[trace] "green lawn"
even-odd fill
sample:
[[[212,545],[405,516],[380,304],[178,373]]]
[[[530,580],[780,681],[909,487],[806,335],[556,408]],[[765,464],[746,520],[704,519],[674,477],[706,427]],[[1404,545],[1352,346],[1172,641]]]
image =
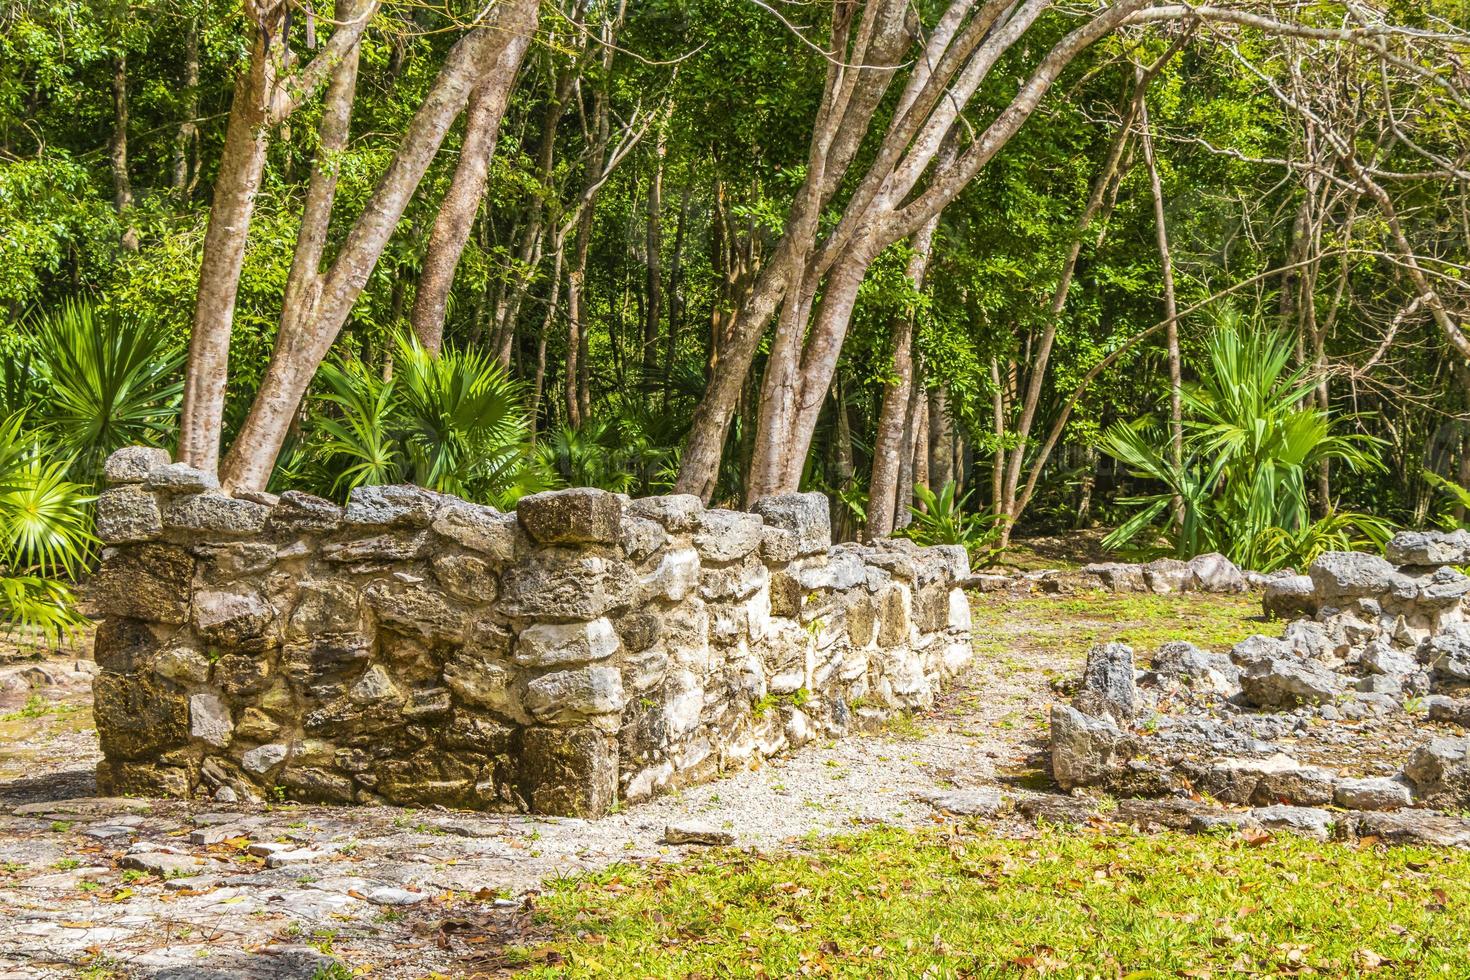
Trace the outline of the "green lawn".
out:
[[[532,977],[769,977],[802,975],[912,978],[1041,975],[1113,978],[1275,976],[1470,977],[1470,853],[1326,845],[1286,836],[1264,839],[1049,830],[1032,839],[1001,839],[979,830],[920,834],[884,829],[781,856],[757,856],[727,849],[676,867],[623,867],[554,884],[536,903],[538,922],[556,938],[512,953]]]
[[[1259,595],[1184,595],[1120,594],[1098,591],[1061,596],[1017,596],[1001,593],[976,595],[972,600],[973,632],[977,654],[1042,643],[1065,652],[1083,654],[1091,644],[1116,640],[1131,644],[1141,660],[1165,641],[1186,639],[1206,649],[1225,650],[1255,632],[1279,635],[1283,624],[1264,621]]]

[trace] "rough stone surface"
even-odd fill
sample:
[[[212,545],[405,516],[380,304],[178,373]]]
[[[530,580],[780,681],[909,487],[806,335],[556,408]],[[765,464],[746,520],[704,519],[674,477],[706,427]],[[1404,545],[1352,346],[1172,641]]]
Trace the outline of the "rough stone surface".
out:
[[[1193,574],[1193,588],[1199,591],[1214,593],[1238,593],[1246,591],[1246,583],[1241,569],[1225,556],[1218,553],[1209,553],[1192,558],[1186,563]]]
[[[1402,780],[1383,777],[1345,779],[1338,782],[1335,788],[1334,801],[1337,805],[1346,809],[1377,811],[1392,810],[1411,805],[1412,795],[1409,786]]]
[[[523,498],[518,502],[516,512],[522,526],[535,541],[541,544],[611,544],[618,541],[621,528],[622,502],[616,495],[596,488],[583,487],[535,494]]]
[[[1459,529],[1451,532],[1400,531],[1388,543],[1385,549],[1386,559],[1393,564],[1419,567],[1470,564],[1470,530]]]
[[[703,821],[685,821],[666,826],[664,837],[665,842],[672,845],[729,846],[736,840],[733,834],[714,825]]]
[[[130,446],[118,449],[108,456],[104,464],[104,479],[109,485],[140,484],[145,481],[152,470],[170,465],[171,460],[166,450],[160,448],[143,446]]]
[[[969,573],[963,548],[919,548],[910,542],[831,546],[826,497],[816,493],[770,498],[757,514],[704,509],[696,497],[680,496],[633,501],[590,488],[532,495],[507,514],[411,486],[356,488],[345,508],[303,493],[226,497],[186,471],[151,462],[145,475],[108,491],[107,549],[92,593],[103,618],[97,634],[96,723],[104,754],[97,778],[114,792],[258,801],[276,796],[330,803],[373,802],[582,815],[604,814],[622,792],[636,798],[689,785],[810,742],[877,725],[896,712],[923,710],[970,657],[968,604],[958,585]]]
[[[1345,686],[1339,676],[1312,663],[1270,658],[1265,658],[1249,664],[1241,675],[1242,694],[1248,703],[1261,707],[1290,707],[1300,704],[1315,704],[1332,700]]]
[[[1075,707],[1084,714],[1109,717],[1118,725],[1128,725],[1135,719],[1139,710],[1139,700],[1134,681],[1135,668],[1133,650],[1122,642],[1095,645],[1089,649],[1081,687],[1074,701]]]
[[[1316,610],[1315,588],[1311,577],[1306,575],[1290,575],[1270,580],[1264,587],[1262,601],[1265,614],[1271,618],[1288,619],[1300,615],[1313,615]]]
[[[1064,790],[1102,784],[1108,780],[1114,770],[1126,761],[1132,750],[1132,740],[1109,719],[1091,717],[1069,706],[1057,705],[1052,708],[1050,720],[1053,777]]]
[[[796,551],[799,556],[816,554],[829,548],[832,542],[831,533],[830,505],[824,494],[812,492],[769,496],[758,501],[752,509],[769,525],[793,532],[796,537]]]

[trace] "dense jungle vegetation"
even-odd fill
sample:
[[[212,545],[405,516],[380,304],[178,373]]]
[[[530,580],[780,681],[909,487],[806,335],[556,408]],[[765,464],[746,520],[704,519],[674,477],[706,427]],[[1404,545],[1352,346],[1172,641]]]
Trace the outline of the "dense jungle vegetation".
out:
[[[1302,562],[1326,547],[1369,546],[1397,526],[1465,521],[1470,474],[1470,12],[1463,0],[1227,3],[1200,7],[1117,0],[1065,5],[1042,0],[496,0],[483,4],[338,0],[3,0],[0,18],[0,601],[11,619],[51,628],[71,622],[68,586],[96,559],[89,510],[107,452],[135,442],[158,445],[236,489],[301,489],[340,499],[359,483],[414,482],[502,506],[540,488],[590,484],[633,494],[692,492],[733,507],[797,488],[830,494],[839,536],[959,541],[992,556],[1015,534],[1104,525],[1112,548],[1188,554],[1217,549],[1262,570]]]

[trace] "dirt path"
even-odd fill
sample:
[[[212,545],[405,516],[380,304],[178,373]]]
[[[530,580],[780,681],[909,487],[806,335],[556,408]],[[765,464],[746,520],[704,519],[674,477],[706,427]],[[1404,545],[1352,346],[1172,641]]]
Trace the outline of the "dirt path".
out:
[[[929,800],[947,791],[997,786],[1008,795],[1034,788],[1051,679],[1076,671],[1089,642],[1117,637],[1148,640],[1220,630],[1220,640],[1250,633],[1245,600],[986,599],[976,599],[976,663],[931,712],[897,722],[880,734],[842,739],[590,822],[424,810],[295,806],[219,807],[207,802],[94,799],[91,769],[98,757],[90,722],[88,673],[72,659],[42,663],[53,682],[35,696],[13,688],[0,696],[0,810],[0,899],[0,977],[135,976],[180,978],[331,977],[337,959],[383,977],[419,977],[434,971],[461,976],[476,969],[475,948],[455,938],[455,928],[517,942],[530,927],[521,900],[545,879],[624,861],[678,860],[687,849],[662,844],[665,825],[694,818],[732,832],[738,845],[765,848],[876,824],[918,827],[954,819]],[[0,667],[0,690],[24,667]]]

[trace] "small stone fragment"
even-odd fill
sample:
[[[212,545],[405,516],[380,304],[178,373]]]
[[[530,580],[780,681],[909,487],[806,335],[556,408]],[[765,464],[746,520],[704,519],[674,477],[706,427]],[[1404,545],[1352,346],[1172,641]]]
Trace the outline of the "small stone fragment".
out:
[[[670,845],[730,846],[734,843],[734,835],[706,822],[691,820],[667,825],[665,830],[664,841]]]

